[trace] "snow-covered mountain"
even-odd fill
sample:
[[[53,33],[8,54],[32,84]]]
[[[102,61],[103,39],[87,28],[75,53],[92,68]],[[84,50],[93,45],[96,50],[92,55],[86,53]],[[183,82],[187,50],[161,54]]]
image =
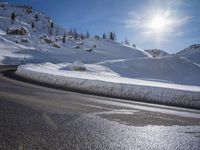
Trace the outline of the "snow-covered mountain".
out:
[[[42,34],[41,33],[49,35],[52,32],[53,35],[63,35],[65,31],[65,29],[56,24],[51,18],[44,14],[38,11],[34,10],[31,6],[21,5],[14,5],[3,2],[4,3],[0,2],[0,26],[1,30],[6,31],[8,27],[18,26],[22,26],[28,29],[30,36],[39,36]],[[50,30],[50,26],[52,22],[54,27],[53,28],[51,32]],[[12,12],[15,17],[14,21],[11,20]],[[34,24],[34,29],[32,28],[32,24]]]
[[[147,52],[153,56],[151,57],[156,57],[154,58],[160,57],[164,57],[169,56],[171,55],[166,52],[162,50],[158,49],[147,49],[149,50],[144,50]]]
[[[62,62],[66,61],[71,62],[76,60],[80,60],[84,62],[90,63],[113,59],[139,58],[142,57],[151,57],[148,53],[141,49],[128,47],[117,42],[109,40],[104,39],[88,38],[81,39],[78,37],[75,41],[75,37],[70,34],[69,31],[64,29],[58,25],[49,17],[40,12],[33,9],[29,6],[19,6],[7,4],[3,3],[3,4],[0,3],[0,36],[1,48],[4,44],[5,48],[2,48],[3,54],[1,53],[0,59],[2,63],[16,63],[18,64],[25,61],[30,63],[43,62],[49,61],[52,62]],[[15,49],[5,50],[8,43],[9,43],[9,47],[15,46]],[[18,34],[18,32],[22,32],[20,28],[24,28],[25,35]],[[11,18],[13,12],[15,13],[16,17],[13,22]],[[64,44],[63,42],[63,37],[66,31],[66,39]],[[12,34],[6,34],[9,30]],[[32,28],[32,23],[34,23],[34,28]],[[9,53],[15,53],[16,55],[11,54]],[[12,31],[17,33],[12,33]],[[5,42],[7,43],[5,46]]]
[[[198,64],[196,65],[200,65],[200,44],[195,44],[193,45],[192,45],[185,49],[177,53],[177,55],[186,59],[192,62]]]
[[[77,38],[69,32],[70,30],[65,29],[56,24],[51,18],[44,14],[31,8],[30,6],[20,6],[3,3],[0,3],[0,64],[13,64],[36,63],[41,63],[45,62],[56,63],[73,62],[78,60],[88,64],[98,64],[109,68],[121,76],[132,78],[139,78],[143,80],[150,80],[174,83],[194,85],[200,85],[199,75],[200,73],[200,68],[189,62],[159,50],[151,50],[150,53],[136,47],[131,47],[112,40],[102,39],[90,37],[88,38],[82,38],[78,36]],[[14,20],[11,19],[13,13],[16,15]],[[157,58],[159,59],[153,59],[151,54]],[[169,57],[162,57],[167,56]]]

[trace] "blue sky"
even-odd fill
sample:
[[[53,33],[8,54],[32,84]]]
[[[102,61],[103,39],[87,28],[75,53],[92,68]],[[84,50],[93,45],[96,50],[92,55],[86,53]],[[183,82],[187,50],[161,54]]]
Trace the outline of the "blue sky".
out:
[[[101,35],[105,32],[116,31],[118,40],[122,41],[126,36],[130,42],[135,44],[139,47],[144,49],[159,48],[171,53],[174,53],[187,47],[192,44],[200,43],[200,0],[8,0],[8,2],[18,4],[26,4],[31,5],[35,8],[45,13],[62,26],[68,28],[77,28],[78,31],[83,32],[89,31],[91,33]]]

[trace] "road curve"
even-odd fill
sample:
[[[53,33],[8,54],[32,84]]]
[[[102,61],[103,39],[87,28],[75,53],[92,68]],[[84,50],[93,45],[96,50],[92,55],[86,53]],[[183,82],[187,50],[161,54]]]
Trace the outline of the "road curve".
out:
[[[199,149],[200,145],[200,111],[196,110],[173,107],[136,102],[84,94],[49,88],[24,82],[4,76],[3,73],[7,70],[15,70],[17,66],[0,66],[0,149],[6,150],[13,149],[53,149],[100,149],[104,150],[131,149],[182,149],[184,150]],[[14,73],[11,71],[6,73]]]

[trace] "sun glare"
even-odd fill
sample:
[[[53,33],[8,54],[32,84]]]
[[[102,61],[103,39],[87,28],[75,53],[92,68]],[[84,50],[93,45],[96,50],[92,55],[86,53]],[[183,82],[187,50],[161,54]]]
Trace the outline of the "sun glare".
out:
[[[169,22],[168,21],[164,16],[156,15],[158,16],[153,17],[153,18],[150,22],[150,26],[154,31],[159,32],[164,32],[165,30],[166,28],[167,30],[167,26]]]

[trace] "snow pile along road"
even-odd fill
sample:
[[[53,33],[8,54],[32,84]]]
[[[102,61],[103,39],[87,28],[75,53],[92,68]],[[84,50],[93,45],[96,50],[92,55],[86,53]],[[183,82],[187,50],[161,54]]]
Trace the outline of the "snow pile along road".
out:
[[[58,86],[63,88],[96,94],[115,97],[147,102],[164,104],[187,107],[200,108],[200,86],[190,86],[174,84],[156,82],[150,81],[146,81],[137,79],[125,78],[121,77],[108,68],[98,65],[84,65],[87,69],[84,71],[74,71],[72,68],[73,64],[67,63],[57,64],[47,63],[42,64],[31,64],[19,66],[16,72],[16,74],[22,77],[33,80],[52,85]]]

